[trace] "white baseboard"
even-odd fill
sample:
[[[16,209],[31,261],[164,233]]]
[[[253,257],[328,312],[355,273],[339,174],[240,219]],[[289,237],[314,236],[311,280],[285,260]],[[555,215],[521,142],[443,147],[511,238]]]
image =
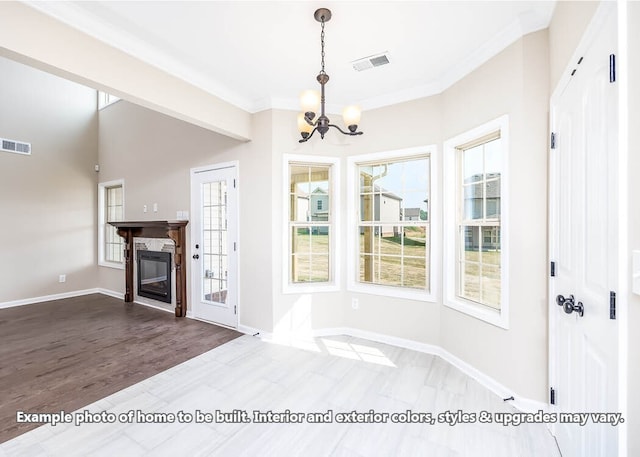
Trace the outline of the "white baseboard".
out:
[[[239,326],[238,330],[244,333],[252,335],[258,332],[260,337],[266,341],[282,342],[302,338],[309,338],[345,335],[360,338],[404,348],[438,356],[445,360],[479,383],[502,399],[514,397],[509,403],[522,412],[535,413],[541,410],[548,412],[549,408],[545,403],[519,396],[515,392],[493,378],[439,346],[363,330],[347,327],[329,328],[313,330],[305,334],[270,334],[254,328],[243,326]]]
[[[265,332],[259,329],[239,324],[236,330],[247,335],[252,336],[256,336],[266,341],[270,341],[273,339],[273,335],[269,332]]]
[[[101,293],[101,290],[97,288],[87,289],[43,296],[29,298],[11,301],[0,303],[0,309],[20,306],[44,302],[87,295],[98,293]]]
[[[291,341],[301,338],[310,338],[346,335],[369,340],[439,356],[460,370],[503,399],[513,396],[512,405],[521,411],[534,413],[539,410],[548,411],[548,407],[545,403],[519,396],[510,389],[491,377],[454,355],[439,346],[363,330],[347,327],[328,328],[313,330],[304,334],[294,334],[272,333],[248,326],[238,325],[237,331],[252,336],[257,336],[263,340],[276,342]],[[98,293],[121,299],[125,298],[123,293],[100,288],[95,288],[37,297],[0,303],[0,309],[26,305]],[[168,312],[173,313],[173,311],[146,303],[136,301],[135,303]],[[186,317],[192,317],[189,310]]]
[[[124,300],[124,293],[122,292],[118,292],[107,289],[99,288],[96,290],[101,294],[116,298]]]

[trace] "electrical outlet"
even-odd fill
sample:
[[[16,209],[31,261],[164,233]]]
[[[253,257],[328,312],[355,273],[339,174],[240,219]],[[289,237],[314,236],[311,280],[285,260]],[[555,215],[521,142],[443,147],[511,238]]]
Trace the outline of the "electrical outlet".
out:
[[[357,298],[352,298],[352,309],[357,310],[359,309],[359,299]]]
[[[143,213],[147,213],[148,210],[147,205],[143,205]]]
[[[158,212],[158,203],[154,203],[153,206],[153,212]]]
[[[63,283],[66,282],[66,276],[65,274],[61,274],[60,276],[59,274],[59,283]]]

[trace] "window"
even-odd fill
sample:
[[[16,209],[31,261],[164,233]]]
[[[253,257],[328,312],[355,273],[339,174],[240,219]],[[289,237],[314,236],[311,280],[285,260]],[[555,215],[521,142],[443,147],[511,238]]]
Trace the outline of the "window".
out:
[[[496,325],[508,328],[508,307],[506,301],[507,253],[505,247],[507,218],[504,212],[506,208],[507,171],[508,118],[505,116],[445,142],[445,191],[447,198],[445,209],[445,304]]]
[[[286,155],[286,192],[287,224],[286,237],[287,257],[284,292],[298,290],[303,287],[307,290],[313,287],[323,289],[337,287],[337,276],[333,253],[337,244],[335,233],[337,214],[337,200],[333,182],[337,166],[337,159]]]
[[[424,300],[430,299],[431,289],[431,260],[430,196],[431,188],[431,154],[433,147],[407,150],[353,157],[349,159],[353,193],[348,202],[355,208],[348,212],[354,216],[349,225],[353,262],[350,277],[350,288],[357,291]]]
[[[122,268],[123,264],[123,240],[117,233],[117,229],[107,222],[121,221],[124,217],[124,182],[121,180],[105,183],[99,183],[99,264],[105,266],[110,266],[118,268]]]
[[[459,205],[464,209],[458,216],[458,233],[462,234],[457,254],[458,266],[457,270],[458,284],[457,296],[496,309],[500,309],[501,282],[500,277],[500,258],[501,248],[499,240],[500,226],[500,185],[502,172],[501,161],[501,140],[497,131],[493,136],[472,146],[457,148],[459,175]]]

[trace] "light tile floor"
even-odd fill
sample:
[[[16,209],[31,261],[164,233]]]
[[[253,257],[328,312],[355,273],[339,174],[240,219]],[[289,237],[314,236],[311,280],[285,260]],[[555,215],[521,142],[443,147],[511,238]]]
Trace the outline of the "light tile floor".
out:
[[[439,414],[447,411],[468,413],[491,412],[517,412],[514,408],[439,357],[352,337],[328,337],[298,342],[296,347],[265,342],[251,336],[243,336],[175,367],[81,409],[97,413],[105,411],[116,415],[134,410],[150,413],[195,413],[236,412],[236,417],[246,411],[251,418],[254,410],[262,412],[322,413],[333,421],[325,423],[298,423],[246,423],[196,422],[196,418],[187,423],[110,423],[45,425],[0,445],[0,456],[165,456],[351,456],[517,457],[560,457],[555,441],[543,423],[507,427],[491,423],[446,424],[392,423],[390,416],[385,423],[337,423],[338,414],[355,411],[384,413],[407,412]]]

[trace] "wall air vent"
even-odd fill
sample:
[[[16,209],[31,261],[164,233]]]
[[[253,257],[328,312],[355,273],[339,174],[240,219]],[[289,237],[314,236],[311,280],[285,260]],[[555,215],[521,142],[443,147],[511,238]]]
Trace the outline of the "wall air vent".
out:
[[[26,155],[31,155],[31,144],[8,139],[0,138],[0,150],[8,152],[16,153]]]
[[[383,53],[366,57],[361,59],[356,60],[352,62],[353,68],[358,71],[361,71],[388,64],[390,63],[389,55],[387,51],[383,52]]]

